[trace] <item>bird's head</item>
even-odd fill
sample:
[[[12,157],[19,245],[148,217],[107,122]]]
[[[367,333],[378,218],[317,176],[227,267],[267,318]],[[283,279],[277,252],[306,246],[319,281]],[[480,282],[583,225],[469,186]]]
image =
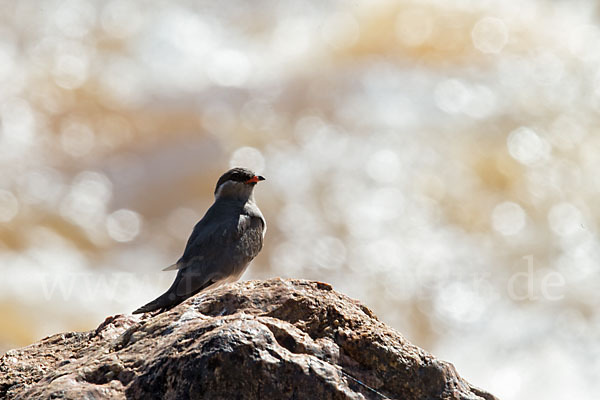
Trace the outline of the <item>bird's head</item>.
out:
[[[215,200],[230,198],[232,199],[249,200],[252,196],[254,186],[260,181],[266,180],[265,178],[257,175],[251,170],[244,168],[237,167],[229,170],[220,177],[215,188]]]

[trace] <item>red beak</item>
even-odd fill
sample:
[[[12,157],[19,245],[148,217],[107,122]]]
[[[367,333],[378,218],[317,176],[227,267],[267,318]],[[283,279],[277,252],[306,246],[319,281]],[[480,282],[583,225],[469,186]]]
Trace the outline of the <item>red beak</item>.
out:
[[[250,183],[259,183],[257,182],[265,180],[265,178],[261,176],[255,176],[253,177],[245,182],[245,183],[249,184]]]

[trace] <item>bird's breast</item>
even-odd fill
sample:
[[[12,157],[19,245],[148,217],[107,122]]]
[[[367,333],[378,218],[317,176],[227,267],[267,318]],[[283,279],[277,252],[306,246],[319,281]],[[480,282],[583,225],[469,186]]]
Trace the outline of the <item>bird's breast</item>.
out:
[[[264,238],[267,228],[266,221],[262,213],[254,201],[249,201],[244,205],[243,210],[245,215],[250,221],[253,217],[258,218],[262,221],[262,237]]]

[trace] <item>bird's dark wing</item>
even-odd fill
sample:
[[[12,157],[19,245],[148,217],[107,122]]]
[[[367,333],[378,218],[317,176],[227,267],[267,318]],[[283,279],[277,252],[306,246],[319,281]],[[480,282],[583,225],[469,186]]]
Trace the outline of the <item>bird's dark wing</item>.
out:
[[[258,253],[262,249],[262,244],[264,224],[261,218],[253,217],[247,215],[211,208],[202,219],[194,228],[182,256],[177,262],[178,276],[181,280],[175,292],[179,295],[194,293],[205,286],[209,282],[217,282],[229,278],[237,279],[246,266]],[[234,215],[230,218],[223,218],[223,215]]]
[[[218,282],[238,278],[244,270],[247,265],[258,253],[262,247],[263,239],[264,221],[259,217],[251,216],[228,210],[221,210],[216,208],[216,203],[196,225],[187,243],[183,255],[174,266],[178,269],[178,273],[173,283],[165,294],[134,312],[146,312],[161,309],[170,308],[202,290]],[[228,218],[223,218],[224,215],[232,215]]]

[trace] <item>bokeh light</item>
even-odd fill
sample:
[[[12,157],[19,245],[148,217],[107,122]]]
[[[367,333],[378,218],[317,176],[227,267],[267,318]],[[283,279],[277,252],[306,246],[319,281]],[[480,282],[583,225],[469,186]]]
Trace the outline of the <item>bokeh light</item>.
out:
[[[129,242],[139,235],[142,227],[142,221],[140,215],[132,210],[121,209],[112,213],[107,217],[106,224],[108,235],[114,240],[118,242]]]
[[[492,218],[493,228],[500,233],[504,235],[513,235],[519,232],[524,228],[526,220],[526,216],[522,208],[518,204],[511,202],[504,202],[495,207],[492,214]]]
[[[484,17],[475,24],[471,33],[474,47],[483,53],[490,54],[500,53],[508,41],[509,37],[508,28],[502,19],[495,17]]]
[[[5,223],[10,221],[17,215],[19,208],[19,202],[12,192],[5,190],[0,190],[0,221]]]
[[[269,225],[264,248],[243,279],[260,279],[278,276],[322,280],[371,307],[379,317],[416,344],[453,363],[463,377],[505,399],[594,399],[600,388],[600,242],[598,234],[600,179],[600,136],[595,133],[600,105],[600,28],[596,3],[586,0],[571,3],[546,0],[493,2],[388,0],[280,2],[272,0],[218,3],[175,1],[57,1],[44,6],[33,0],[4,3],[0,30],[0,350],[25,345],[60,331],[94,329],[107,315],[129,312],[161,293],[172,281],[174,274],[160,271],[178,259],[194,226],[212,202],[215,181],[229,166],[247,166],[268,179],[257,186],[256,197]]]

